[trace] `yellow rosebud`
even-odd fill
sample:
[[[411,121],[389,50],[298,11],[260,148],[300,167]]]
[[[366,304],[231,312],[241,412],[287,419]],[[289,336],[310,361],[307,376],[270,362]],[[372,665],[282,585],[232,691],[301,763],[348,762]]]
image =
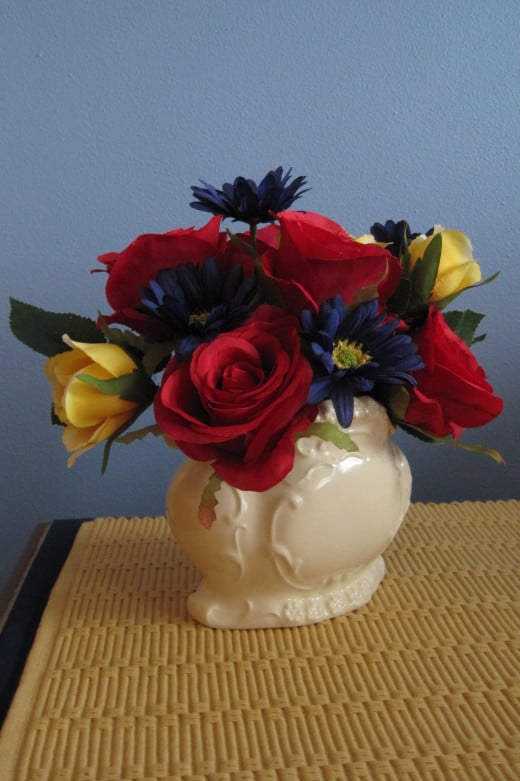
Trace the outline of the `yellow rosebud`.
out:
[[[410,270],[412,271],[417,261],[424,256],[426,249],[432,240],[433,236],[440,234],[442,238],[442,244],[441,255],[437,277],[430,300],[436,302],[461,291],[481,280],[481,273],[477,261],[472,258],[473,251],[471,243],[467,236],[456,230],[443,228],[437,225],[430,237],[421,235],[412,240],[408,248],[410,259]]]
[[[105,393],[78,376],[83,374],[97,380],[109,380],[134,372],[137,368],[136,364],[122,348],[114,344],[100,343],[94,344],[75,342],[65,336],[64,341],[71,349],[51,357],[45,363],[45,373],[52,386],[52,397],[55,414],[65,426],[62,439],[67,450],[72,453],[67,462],[68,467],[73,465],[77,457],[101,442],[106,440],[127,422],[135,413],[139,406],[137,402],[121,399],[118,395]]]

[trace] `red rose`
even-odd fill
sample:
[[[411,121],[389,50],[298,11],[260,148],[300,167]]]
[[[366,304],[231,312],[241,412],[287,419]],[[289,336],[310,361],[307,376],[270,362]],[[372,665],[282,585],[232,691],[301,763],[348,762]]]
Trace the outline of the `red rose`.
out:
[[[414,373],[417,380],[417,387],[411,389],[411,396],[404,422],[417,427],[436,437],[450,436],[457,438],[464,429],[483,426],[500,414],[503,407],[503,401],[493,394],[493,389],[487,381],[485,373],[466,344],[450,329],[438,308],[430,306],[427,320],[414,339],[426,368]]]
[[[347,305],[354,301],[359,302],[359,294],[365,292],[364,299],[373,298],[377,293],[382,303],[392,294],[398,284],[401,274],[400,264],[387,250],[376,244],[363,244],[355,240],[338,224],[316,213],[286,211],[276,215],[280,224],[279,233],[275,245],[273,229],[258,231],[259,248],[262,253],[262,264],[267,275],[276,281],[282,291],[287,305],[292,312],[299,314],[304,307],[317,311],[321,303],[339,293]]]
[[[199,230],[192,228],[175,230],[162,234],[145,234],[138,237],[125,249],[119,253],[109,253],[99,257],[100,262],[106,265],[109,274],[106,286],[106,295],[108,302],[115,311],[104,319],[109,323],[115,322],[123,324],[146,336],[160,338],[168,333],[163,334],[163,326],[153,317],[137,310],[141,305],[141,292],[158,273],[162,269],[175,268],[181,264],[190,262],[196,265],[201,265],[207,257],[214,257],[223,265],[227,242],[226,234],[219,231],[221,218],[215,217]]]
[[[296,319],[276,307],[265,305],[258,308],[248,323],[196,348],[190,361],[180,363],[174,358],[166,369],[162,384],[155,400],[155,416],[160,429],[172,439],[184,453],[195,460],[212,461],[216,473],[230,484],[244,490],[264,491],[282,480],[291,469],[294,461],[294,435],[306,429],[315,418],[317,408],[306,404],[313,371],[301,352]]]

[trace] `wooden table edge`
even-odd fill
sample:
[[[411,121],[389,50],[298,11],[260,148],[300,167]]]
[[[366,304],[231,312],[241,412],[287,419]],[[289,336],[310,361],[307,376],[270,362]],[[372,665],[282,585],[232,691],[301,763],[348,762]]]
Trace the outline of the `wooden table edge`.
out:
[[[27,577],[34,561],[52,525],[52,521],[46,521],[38,524],[33,530],[18,559],[14,569],[0,595],[0,633],[1,633]]]

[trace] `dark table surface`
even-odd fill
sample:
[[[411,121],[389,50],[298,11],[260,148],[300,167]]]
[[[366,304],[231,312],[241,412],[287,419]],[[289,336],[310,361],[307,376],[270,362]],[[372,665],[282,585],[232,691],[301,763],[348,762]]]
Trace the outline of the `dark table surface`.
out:
[[[49,596],[72,546],[82,522],[92,519],[61,519],[40,524],[36,526],[5,589],[0,596],[0,726],[4,721],[15,693],[44,610]]]

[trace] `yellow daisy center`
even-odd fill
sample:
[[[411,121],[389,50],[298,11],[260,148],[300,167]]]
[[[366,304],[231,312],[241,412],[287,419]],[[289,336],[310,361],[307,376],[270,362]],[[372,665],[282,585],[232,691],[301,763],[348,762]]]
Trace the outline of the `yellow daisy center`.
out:
[[[364,364],[372,360],[372,356],[368,353],[364,352],[363,346],[355,342],[347,340],[338,340],[335,344],[332,353],[332,358],[335,366],[340,369],[345,369],[358,368]]]
[[[189,326],[196,324],[203,326],[205,325],[208,318],[209,312],[195,312],[189,314]]]

